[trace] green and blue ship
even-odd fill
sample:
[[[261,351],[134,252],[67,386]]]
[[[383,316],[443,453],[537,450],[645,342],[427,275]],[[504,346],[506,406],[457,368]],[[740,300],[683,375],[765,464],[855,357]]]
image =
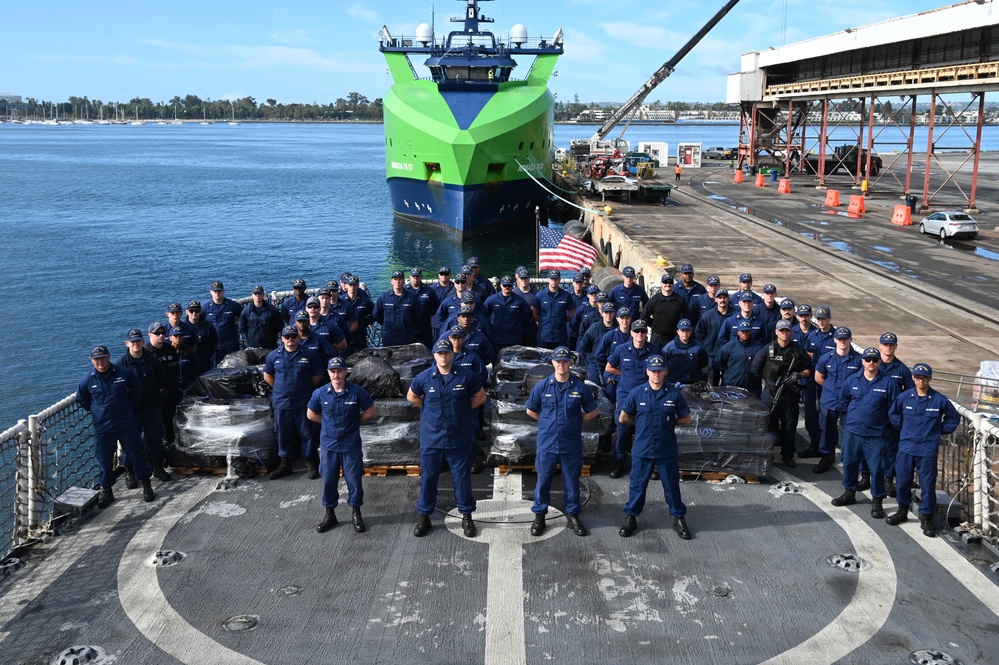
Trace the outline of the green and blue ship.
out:
[[[384,101],[386,175],[394,211],[404,218],[441,228],[460,241],[486,233],[504,230],[546,214],[548,194],[539,183],[551,180],[554,118],[554,97],[547,86],[558,58],[563,52],[561,30],[550,40],[529,40],[522,25],[514,25],[505,44],[481,25],[494,22],[480,13],[478,0],[460,0],[467,5],[465,15],[450,20],[463,25],[438,42],[430,25],[421,23],[414,38],[394,38],[383,28],[380,50],[384,53],[394,82]],[[511,78],[519,56],[535,58],[525,79]],[[424,56],[429,78],[419,77],[410,56]]]

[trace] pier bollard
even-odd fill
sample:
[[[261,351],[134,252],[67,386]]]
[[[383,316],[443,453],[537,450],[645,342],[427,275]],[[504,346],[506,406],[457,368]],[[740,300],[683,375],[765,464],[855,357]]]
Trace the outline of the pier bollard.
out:
[[[828,207],[838,207],[841,205],[840,200],[840,192],[837,190],[827,190],[826,198],[824,205]]]
[[[782,178],[779,182],[778,193],[783,194],[791,194],[790,180],[787,178]]]
[[[848,210],[849,213],[863,214],[866,212],[865,205],[865,200],[863,196],[857,195],[851,195]]]
[[[766,188],[766,179],[765,174],[757,173],[755,182],[755,186],[757,187]]]
[[[907,205],[894,205],[894,212],[890,223],[894,225],[908,226],[912,226],[911,211]]]

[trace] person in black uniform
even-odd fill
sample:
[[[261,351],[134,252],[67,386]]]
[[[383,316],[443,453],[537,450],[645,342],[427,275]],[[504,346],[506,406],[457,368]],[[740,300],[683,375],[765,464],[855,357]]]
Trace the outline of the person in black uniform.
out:
[[[796,434],[799,415],[799,393],[801,379],[811,377],[812,365],[807,353],[792,338],[792,325],[790,321],[782,320],[776,323],[775,331],[776,339],[755,354],[752,363],[752,373],[763,380],[763,403],[771,409],[770,428],[777,436],[783,462],[789,469],[797,466],[794,459]]]
[[[263,285],[255,285],[251,292],[252,301],[244,307],[239,319],[239,330],[245,342],[247,348],[256,348],[273,349],[277,347],[281,330],[283,326],[282,314],[274,305],[267,301]]]
[[[167,445],[175,442],[175,431],[173,425],[174,416],[181,397],[179,386],[179,367],[178,354],[175,348],[167,342],[167,328],[162,322],[156,321],[148,327],[148,342],[143,348],[159,359],[166,373],[166,382],[160,393],[161,416],[163,427],[163,440]]]
[[[146,350],[143,345],[144,339],[140,329],[131,329],[126,334],[125,342],[127,351],[116,361],[118,366],[131,368],[139,377],[142,387],[142,396],[134,416],[143,439],[142,448],[152,470],[153,476],[162,481],[172,481],[170,474],[164,469],[163,428],[161,405],[161,394],[167,383],[167,375],[162,363],[152,352]],[[126,487],[133,489],[137,487],[137,480],[134,473],[134,466],[123,452],[121,461],[126,470]]]
[[[187,307],[187,322],[197,330],[196,345],[196,353],[199,359],[202,373],[215,366],[215,357],[218,344],[218,334],[215,326],[203,317],[201,301],[191,300]]]
[[[642,309],[640,317],[650,325],[651,330],[650,341],[661,348],[676,337],[677,325],[681,319],[689,319],[691,315],[687,300],[674,292],[674,277],[668,273],[661,275],[661,291],[650,298]]]

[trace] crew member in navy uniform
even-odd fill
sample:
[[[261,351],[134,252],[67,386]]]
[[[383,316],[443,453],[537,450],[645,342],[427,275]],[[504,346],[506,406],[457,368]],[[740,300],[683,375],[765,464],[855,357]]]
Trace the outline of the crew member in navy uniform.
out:
[[[674,277],[668,273],[664,273],[661,277],[661,291],[650,298],[643,308],[640,317],[647,322],[650,327],[650,341],[660,347],[664,346],[676,336],[677,325],[681,319],[690,319],[690,312],[686,299],[682,296],[674,292]]]
[[[769,283],[764,285],[763,290],[762,303],[755,305],[753,311],[764,323],[764,343],[768,343],[774,341],[774,327],[777,321],[782,318],[779,304],[776,298],[777,289],[775,285]]]
[[[731,314],[729,303],[730,298],[727,289],[719,289],[715,295],[715,308],[704,312],[700,317],[695,327],[695,338],[704,346],[709,358],[709,365],[708,380],[709,384],[715,386],[720,385],[721,373],[714,362],[721,347],[718,337],[719,332]]]
[[[533,537],[542,535],[546,527],[546,516],[551,501],[550,490],[556,467],[560,464],[565,487],[565,511],[568,527],[578,536],[586,536],[586,530],[580,519],[582,508],[580,497],[580,477],[583,463],[582,440],[582,424],[598,417],[597,404],[585,382],[571,374],[572,355],[568,347],[560,346],[554,349],[552,356],[553,374],[534,386],[525,405],[527,414],[539,422],[535,464],[537,476],[532,512],[536,515],[529,531]]]
[[[298,333],[299,342],[299,346],[304,349],[308,349],[317,355],[323,365],[327,364],[329,360],[337,354],[335,350],[330,344],[327,337],[321,335],[312,330],[310,322],[311,318],[309,313],[305,311],[300,311],[294,317],[294,324]]]
[[[348,492],[347,504],[352,507],[352,524],[355,531],[361,533],[365,531],[361,510],[363,503],[362,477],[364,471],[360,425],[371,421],[377,416],[377,410],[373,400],[365,389],[346,380],[347,364],[341,357],[332,357],[327,364],[330,383],[315,390],[312,394],[307,407],[307,416],[310,421],[320,424],[319,448],[320,452],[320,469],[323,480],[322,504],[325,509],[324,520],[315,527],[320,534],[331,529],[337,524],[335,510],[339,502],[338,486],[342,469]]]
[[[876,519],[884,519],[883,499],[887,496],[883,480],[885,473],[883,466],[889,431],[894,429],[890,424],[888,418],[889,409],[901,392],[895,382],[887,375],[879,372],[880,351],[873,347],[868,347],[862,353],[863,370],[855,373],[847,379],[842,389],[842,395],[846,405],[843,422],[842,456],[844,493],[831,501],[834,506],[843,506],[855,504],[858,487],[858,475],[861,459],[866,459],[872,482],[871,492],[872,500],[871,516]]]
[[[588,329],[584,331],[577,345],[576,351],[581,365],[586,367],[588,380],[598,385],[602,385],[603,365],[599,364],[596,358],[596,349],[605,334],[617,328],[614,303],[605,301],[601,306],[602,319],[590,325]]]
[[[144,346],[145,350],[151,353],[159,359],[167,375],[166,386],[161,390],[160,397],[162,422],[164,430],[163,439],[166,444],[172,444],[175,440],[175,431],[173,425],[174,416],[181,397],[179,386],[179,369],[178,354],[175,348],[168,342],[166,334],[167,329],[163,323],[156,321],[148,327],[148,343]]]
[[[116,480],[113,465],[114,456],[119,444],[126,455],[132,461],[134,473],[142,484],[144,501],[154,501],[155,495],[150,484],[151,470],[143,452],[139,431],[134,414],[140,406],[143,389],[139,377],[133,370],[115,365],[110,362],[110,353],[106,346],[97,346],[89,353],[93,368],[83,376],[78,385],[76,397],[81,407],[92,414],[95,443],[95,456],[98,464],[100,492],[97,506],[102,509],[108,507],[114,499],[112,488]]]
[[[373,320],[372,315],[374,304],[367,292],[360,288],[359,278],[355,275],[348,274],[345,278],[344,292],[339,299],[344,303],[347,313],[346,318],[350,328],[350,349],[355,352],[368,348],[367,331]]]
[[[330,355],[321,358],[325,364],[333,354],[346,358],[350,352],[347,336],[349,327],[343,317],[335,310],[330,310],[328,316],[321,315],[322,304],[319,298],[313,297],[308,299],[305,312],[305,319],[308,323],[306,328],[313,334],[323,339],[330,348]],[[302,312],[296,313],[296,323],[301,337],[306,337],[298,319]],[[314,343],[310,348],[316,349]]]
[[[838,426],[847,405],[842,395],[842,390],[848,377],[860,370],[862,364],[860,356],[851,346],[852,334],[849,328],[840,326],[836,329],[833,335],[837,350],[822,355],[815,364],[815,376],[817,384],[822,387],[819,403],[821,436],[820,443],[821,460],[813,469],[813,473],[823,473],[832,467],[839,439]]]
[[[779,318],[774,321],[770,331],[771,339],[776,339],[776,333],[775,326],[778,321],[785,320],[791,325],[792,335],[792,339],[794,339],[794,327],[798,324],[795,315],[795,302],[789,298],[783,298],[778,302],[779,312]]]
[[[821,435],[819,421],[818,396],[818,387],[814,380],[814,371],[812,376],[803,380],[801,395],[804,412],[805,427],[809,438],[809,446],[797,455],[801,458],[814,458],[820,456],[819,446]],[[818,358],[810,352],[811,332],[816,329],[811,325],[812,309],[807,303],[796,306],[795,313],[799,325],[792,327],[792,339],[800,345],[808,354],[813,365]]]
[[[706,280],[706,292],[690,296],[689,303],[692,323],[696,326],[702,315],[716,308],[715,296],[720,289],[720,278],[716,275],[710,275]]]
[[[228,354],[240,350],[240,340],[238,323],[243,307],[235,301],[225,297],[224,284],[220,281],[213,281],[210,288],[211,300],[205,303],[202,307],[204,318],[216,328],[218,339],[215,355],[215,366]]]
[[[453,365],[473,373],[478,377],[484,386],[488,383],[488,375],[486,364],[474,350],[466,348],[465,343],[467,337],[464,329],[459,324],[449,330],[447,339],[451,342],[454,352]]]
[[[472,305],[465,304],[454,319],[453,324],[448,330],[452,330],[456,327],[462,328],[466,336],[464,344],[467,351],[476,353],[485,365],[496,360],[496,352],[491,342],[485,333],[479,329],[474,318],[475,312],[471,309]],[[447,339],[443,335],[441,339]]]
[[[307,414],[308,403],[314,390],[324,379],[323,365],[318,356],[311,351],[300,348],[298,332],[295,326],[287,326],[281,332],[282,346],[267,355],[264,367],[264,379],[273,388],[272,401],[274,416],[274,427],[277,439],[280,465],[269,474],[271,479],[283,478],[291,473],[293,462],[300,456],[306,457],[308,476],[318,478],[318,461]]]
[[[283,326],[283,320],[280,311],[272,304],[267,301],[263,285],[255,285],[251,292],[252,301],[243,308],[239,321],[239,330],[244,339],[247,348],[254,348],[275,349],[278,345],[280,333]]]
[[[538,293],[532,306],[533,318],[538,324],[537,346],[552,349],[567,343],[568,339],[567,323],[571,318],[574,311],[574,305],[572,297],[559,286],[561,275],[559,270],[549,270],[548,275],[549,286],[545,291]]]
[[[567,345],[571,349],[577,349],[580,336],[594,323],[601,320],[599,307],[601,303],[596,300],[599,294],[599,288],[591,284],[586,289],[586,301],[579,305],[570,320],[568,326],[569,341]]]
[[[515,271],[516,284],[514,288],[514,294],[520,296],[527,304],[529,308],[533,306],[538,290],[530,281],[530,274],[524,266],[519,266]],[[537,325],[532,316],[530,321],[524,326],[524,335],[521,342],[522,345],[533,346],[536,344],[537,336]]]
[[[621,307],[616,312],[617,327],[605,333],[597,345],[594,353],[594,357],[600,376],[600,385],[604,386],[604,394],[613,402],[616,398],[617,375],[606,372],[606,365],[611,355],[617,346],[632,341],[631,330],[632,318],[629,308]]]
[[[488,297],[496,293],[496,291],[491,282],[485,275],[480,274],[480,263],[478,257],[473,256],[468,258],[466,264],[471,270],[471,275],[469,279],[472,291],[475,293],[480,302],[484,302]]]
[[[932,369],[927,363],[916,363],[911,370],[914,387],[902,393],[893,403],[889,411],[889,421],[899,432],[899,449],[896,464],[897,489],[896,496],[898,505],[897,512],[887,517],[886,522],[891,525],[897,525],[906,521],[912,500],[912,486],[914,473],[918,473],[923,498],[920,504],[919,517],[923,534],[930,537],[935,536],[935,529],[931,521],[937,506],[936,497],[937,463],[941,436],[954,432],[960,423],[960,416],[949,399],[930,387]]]
[[[142,385],[142,395],[135,413],[136,422],[143,440],[142,448],[152,470],[153,476],[162,481],[172,481],[170,474],[164,469],[163,428],[161,397],[167,385],[167,373],[159,359],[151,352],[144,349],[144,337],[139,329],[130,329],[125,336],[126,352],[116,361],[118,366],[132,369],[138,376]],[[138,486],[132,463],[123,453],[121,461],[126,470],[126,487],[133,489]]]
[[[500,280],[500,292],[488,297],[485,302],[483,311],[492,327],[494,347],[497,353],[506,347],[520,344],[527,321],[533,321],[530,308],[522,297],[514,294],[514,278],[510,275],[504,275]]]
[[[691,306],[694,297],[708,293],[704,286],[698,282],[694,280],[694,269],[692,264],[686,263],[681,266],[680,272],[681,276],[680,282],[675,286],[675,293],[681,297]]]
[[[617,308],[627,307],[630,311],[633,318],[638,317],[644,305],[649,301],[649,297],[643,288],[637,282],[637,274],[634,268],[626,265],[622,270],[623,283],[618,285],[608,293],[614,300]]]
[[[879,339],[879,348],[881,360],[879,364],[879,371],[888,375],[894,380],[901,393],[915,387],[909,367],[895,356],[899,339],[894,332],[885,332]],[[895,461],[897,457],[899,436],[898,430],[890,427],[885,453],[884,467],[885,471],[885,488],[887,493],[894,493],[895,487]],[[865,479],[861,478],[861,483]]]
[[[417,342],[422,328],[420,321],[420,305],[412,293],[404,288],[404,271],[397,270],[392,273],[392,288],[384,292],[375,303],[372,315],[375,321],[382,324],[382,346],[404,345]]]
[[[166,310],[167,324],[168,331],[173,328],[178,327],[182,329],[184,338],[185,345],[195,351],[198,343],[198,333],[197,329],[193,324],[183,321],[182,317],[184,310],[179,302],[175,302],[169,304]]]
[[[642,319],[636,319],[630,325],[631,341],[617,345],[609,357],[604,371],[616,379],[615,403],[620,404],[634,388],[642,384],[646,376],[645,369],[645,360],[651,356],[663,354],[661,348],[647,340],[648,326]],[[613,467],[609,474],[610,478],[618,478],[626,473],[628,458],[632,445],[634,426],[622,423],[618,425],[613,458]]]
[[[752,291],[753,278],[750,273],[744,273],[740,275],[740,289],[732,293],[731,296],[732,301],[737,302],[743,293],[748,293],[752,296],[753,304],[754,306],[763,302],[762,297]]]
[[[420,306],[418,314],[420,326],[419,341],[429,349],[435,341],[431,320],[435,315],[440,305],[440,301],[435,291],[429,286],[423,283],[423,273],[421,268],[413,267],[410,272],[410,282],[405,287],[416,299]]]
[[[447,266],[440,266],[438,274],[438,282],[434,283],[431,287],[437,296],[439,302],[442,302],[455,292],[454,284],[451,279],[451,269]]]
[[[761,398],[761,381],[752,371],[752,361],[763,346],[754,335],[751,323],[747,321],[743,321],[738,325],[737,336],[730,341],[719,350],[714,361],[714,365],[721,373],[721,385],[736,386],[747,390],[757,398]]]
[[[446,320],[439,338],[445,337],[445,332],[459,323],[458,316],[468,313],[470,317],[471,328],[481,333],[491,342],[495,337],[495,332],[487,314],[484,304],[478,301],[474,293],[467,291],[463,291],[460,296],[461,304],[460,308],[456,311]],[[469,328],[466,324],[461,323],[464,327]]]
[[[288,297],[281,301],[279,308],[285,324],[293,324],[293,317],[299,311],[304,310],[307,303],[308,298],[306,294],[307,285],[304,279],[299,278],[294,280],[293,287],[293,295]]]
[[[196,341],[196,351],[200,364],[202,373],[215,366],[215,357],[218,344],[218,333],[214,326],[204,318],[201,302],[197,300],[191,300],[187,307],[187,323],[195,327],[197,332]]]
[[[655,469],[659,470],[669,511],[674,518],[673,528],[681,539],[689,540],[692,536],[685,520],[686,507],[681,498],[678,444],[675,433],[675,425],[687,425],[691,423],[690,409],[675,384],[666,382],[668,370],[665,358],[659,355],[652,355],[646,359],[645,365],[648,381],[633,389],[619,405],[619,423],[635,428],[630,475],[629,497],[624,509],[626,519],[619,531],[620,537],[630,537],[637,528],[637,516],[641,514],[645,504],[647,487]]]
[[[758,352],[752,360],[752,374],[762,379],[764,388],[763,403],[770,408],[769,428],[776,434],[783,462],[788,468],[795,468],[795,441],[799,416],[799,392],[802,380],[812,375],[812,364],[806,352],[792,338],[792,322],[782,319],[775,326],[776,339]]]
[[[734,338],[738,327],[741,322],[749,322],[753,337],[761,344],[765,344],[767,334],[763,318],[754,312],[751,293],[743,292],[737,296],[739,310],[728,318],[718,332],[718,340],[719,346],[723,347]]]
[[[467,276],[459,273],[454,280],[455,292],[442,301],[432,321],[432,326],[438,338],[442,337],[447,330],[454,325],[453,320],[457,315],[463,304],[474,303],[478,305],[479,301],[472,290]]]
[[[182,395],[190,388],[194,381],[202,372],[201,362],[194,347],[188,346],[187,337],[182,327],[176,326],[168,330],[169,342],[177,352],[178,374],[178,386]]]
[[[421,492],[415,507],[419,515],[413,536],[423,537],[433,528],[430,517],[436,508],[438,480],[446,460],[451,473],[457,507],[462,517],[462,532],[468,538],[476,536],[476,528],[472,518],[476,503],[472,492],[471,471],[476,449],[476,409],[486,403],[487,397],[481,383],[476,375],[453,365],[454,354],[449,340],[438,340],[433,348],[435,365],[416,375],[407,394],[407,400],[421,409],[420,426],[420,444]]]
[[[574,310],[577,310],[588,303],[588,299],[586,291],[585,280],[584,276],[580,273],[575,273],[572,279],[572,290],[568,292],[573,299],[574,306]]]
[[[693,338],[693,326],[691,321],[685,318],[680,320],[677,325],[676,337],[663,348],[662,354],[666,361],[668,374],[671,380],[679,384],[687,385],[695,383],[704,379],[704,373],[708,364],[708,356],[702,345]]]

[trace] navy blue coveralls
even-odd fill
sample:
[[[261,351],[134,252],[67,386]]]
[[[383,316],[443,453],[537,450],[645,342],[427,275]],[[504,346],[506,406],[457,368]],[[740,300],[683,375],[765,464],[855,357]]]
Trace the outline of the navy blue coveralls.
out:
[[[350,333],[350,349],[355,352],[368,348],[367,335],[367,330],[372,321],[372,313],[374,304],[367,293],[358,288],[356,297],[352,300],[344,294],[339,297],[347,312],[346,319],[350,326],[357,321],[357,329]]]
[[[899,389],[900,394],[914,387],[911,370],[895,356],[890,363],[880,362],[879,367],[879,372],[886,374],[894,380]],[[895,462],[898,450],[899,434],[895,428],[890,428],[888,434],[888,441],[885,452],[884,467],[885,477],[895,479]]]
[[[714,361],[715,368],[721,371],[721,385],[735,386],[744,388],[758,398],[762,396],[762,384],[761,379],[752,373],[752,362],[756,355],[764,346],[754,337],[750,337],[748,341],[744,342],[737,338],[733,339],[720,349]]]
[[[820,427],[821,433],[819,449],[823,455],[833,455],[839,442],[838,422],[847,407],[842,395],[842,389],[849,377],[862,368],[861,356],[851,347],[846,355],[840,356],[834,351],[821,356],[815,364],[815,372],[824,376],[825,380],[819,401],[820,413]]]
[[[239,329],[244,338],[248,348],[255,348],[274,349],[278,346],[280,333],[284,325],[281,313],[271,303],[265,302],[258,308],[251,302],[244,307],[239,320]]]
[[[664,346],[663,355],[666,361],[668,372],[667,376],[670,381],[682,384],[691,384],[703,379],[703,371],[708,365],[708,356],[702,345],[693,338],[685,344],[677,337]]]
[[[604,326],[602,318],[587,328],[579,339],[576,350],[579,357],[579,364],[587,366],[587,379],[601,386],[603,370],[606,363],[606,358],[603,365],[599,365],[596,355],[597,348],[604,335],[619,327],[615,321],[611,326]]]
[[[549,289],[539,292],[535,298],[532,308],[538,315],[537,346],[553,349],[561,345],[565,345],[568,340],[567,322],[574,310],[574,302],[572,296],[559,287],[554,293]]]
[[[243,307],[232,299],[224,298],[222,303],[216,304],[213,300],[209,300],[202,305],[203,318],[214,326],[218,337],[218,341],[215,353],[215,362],[216,366],[228,354],[240,349],[240,341],[238,323]]]
[[[648,357],[662,354],[662,349],[649,341],[640,349],[636,349],[632,341],[626,344],[619,344],[609,356],[607,363],[612,367],[621,371],[621,376],[608,375],[613,377],[616,382],[615,404],[621,404],[631,391],[642,384],[646,379],[645,363]],[[632,447],[632,438],[635,432],[635,425],[618,422],[613,459],[615,464],[623,463]]]
[[[666,500],[672,516],[678,518],[686,516],[686,507],[681,498],[678,447],[675,431],[676,420],[689,415],[690,409],[675,384],[665,383],[661,389],[654,391],[648,382],[633,389],[621,403],[620,410],[634,418],[635,439],[633,447],[628,500],[623,510],[627,515],[639,516],[644,508],[649,480],[654,469],[659,470]]]
[[[626,287],[622,284],[617,285],[608,295],[613,299],[616,309],[623,307],[627,307],[631,312],[633,318],[636,318],[644,305],[649,301],[649,297],[645,290],[636,282],[630,288]]]
[[[144,455],[135,413],[141,402],[143,388],[138,375],[131,369],[110,364],[109,371],[102,373],[92,368],[78,383],[77,399],[81,406],[92,414],[95,446],[94,450],[99,469],[98,483],[104,487],[112,487],[117,479],[112,464],[119,442],[126,455],[132,462],[132,468],[138,481],[148,480],[152,476],[151,468]]]
[[[805,427],[809,438],[809,447],[817,450],[820,442],[821,432],[819,424],[818,397],[818,386],[815,381],[813,372],[811,376],[804,378],[799,382],[804,410]],[[814,327],[810,327],[807,333],[801,330],[800,323],[792,327],[792,340],[797,343],[807,352],[811,351],[809,339]],[[810,356],[813,362],[819,360],[818,356]]]
[[[901,394],[893,403],[888,413],[891,423],[900,433],[896,470],[897,481],[896,496],[899,509],[908,508],[912,501],[912,485],[914,472],[918,474],[923,497],[919,510],[920,514],[931,515],[936,512],[936,495],[937,461],[941,436],[954,432],[960,423],[960,416],[948,398],[930,387],[926,396],[920,396],[913,387]]]
[[[884,485],[885,470],[884,465],[885,451],[890,433],[896,430],[888,423],[888,411],[900,393],[896,384],[888,375],[880,373],[872,380],[868,380],[862,370],[848,378],[842,388],[841,395],[845,405],[843,420],[842,458],[843,466],[843,486],[848,490],[857,490],[861,460],[865,460],[871,477],[871,497],[883,499],[887,496]]]
[[[360,430],[360,416],[375,403],[365,389],[347,381],[342,392],[335,391],[331,383],[314,390],[308,404],[308,410],[321,415],[320,432],[320,470],[323,480],[322,506],[326,508],[336,508],[339,501],[338,487],[341,469],[348,489],[347,505],[359,509],[363,504],[362,478],[364,469]]]
[[[372,316],[374,320],[382,324],[382,346],[404,345],[420,341],[419,336],[423,328],[420,318],[421,314],[420,304],[412,292],[403,289],[402,294],[397,295],[391,290],[384,292],[375,303]]]
[[[470,407],[472,401],[482,388],[482,383],[476,375],[462,368],[453,365],[450,374],[442,375],[436,366],[423,371],[414,378],[410,388],[413,394],[424,400],[420,420],[420,442],[421,492],[415,506],[419,515],[430,516],[436,508],[438,480],[446,460],[451,472],[457,507],[460,513],[468,514],[474,511],[476,506],[471,484],[471,466],[476,452],[477,412]]]
[[[532,320],[531,311],[525,300],[516,294],[505,296],[501,292],[490,296],[486,299],[483,309],[494,332],[493,340],[497,352],[506,347],[520,344],[525,326]]]
[[[434,290],[424,283],[418,290],[411,284],[406,284],[403,288],[414,296],[420,306],[418,314],[420,323],[419,341],[429,347],[434,343],[435,335],[431,321],[440,306],[440,300]]]
[[[559,382],[553,375],[535,385],[525,405],[526,409],[539,414],[537,449],[535,463],[537,478],[532,513],[546,515],[550,504],[550,489],[557,465],[560,464],[565,486],[565,514],[578,516],[581,512],[579,480],[583,462],[582,447],[582,417],[597,408],[597,404],[585,382],[571,374],[566,382]]]
[[[272,400],[274,412],[274,428],[277,436],[279,456],[292,462],[300,456],[310,457],[314,449],[313,435],[306,413],[306,408],[314,390],[313,377],[325,375],[323,365],[318,356],[311,351],[300,347],[290,354],[283,346],[268,354],[265,361],[264,372],[274,377]]]
[[[153,353],[143,349],[142,357],[135,358],[127,351],[116,361],[118,366],[130,368],[137,374],[142,385],[142,396],[135,414],[136,423],[143,438],[143,449],[150,464],[162,465],[164,460],[164,451],[162,443],[164,432],[161,405],[161,396],[167,385],[167,374],[162,362]],[[123,452],[121,463],[127,468],[132,468],[132,463]]]

